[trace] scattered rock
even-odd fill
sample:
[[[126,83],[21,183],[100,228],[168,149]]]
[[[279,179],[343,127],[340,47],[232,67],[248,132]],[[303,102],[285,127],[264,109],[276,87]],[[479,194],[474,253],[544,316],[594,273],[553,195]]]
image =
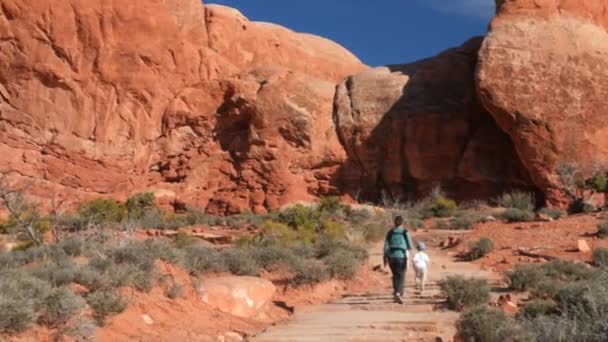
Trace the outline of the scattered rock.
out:
[[[577,248],[579,252],[586,253],[590,253],[591,251],[591,249],[588,244],[586,240],[582,239],[579,239],[577,243]]]
[[[143,314],[142,317],[143,320],[146,324],[151,325],[154,323],[154,322],[150,316],[146,314]]]
[[[496,220],[497,219],[493,216],[490,215],[485,217],[480,220],[485,223],[490,222],[495,222]]]
[[[247,277],[231,276],[229,277],[209,278],[202,281],[198,288],[202,300],[210,306],[219,310],[239,317],[250,318],[263,318],[277,288],[269,281],[255,277]]]

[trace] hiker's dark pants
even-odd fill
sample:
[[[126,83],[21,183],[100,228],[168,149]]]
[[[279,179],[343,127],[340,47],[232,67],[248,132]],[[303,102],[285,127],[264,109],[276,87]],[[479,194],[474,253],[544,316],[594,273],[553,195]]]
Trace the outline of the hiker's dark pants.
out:
[[[388,258],[388,263],[391,270],[393,276],[392,279],[394,293],[399,293],[400,295],[404,295],[404,291],[405,277],[407,266],[407,258]]]

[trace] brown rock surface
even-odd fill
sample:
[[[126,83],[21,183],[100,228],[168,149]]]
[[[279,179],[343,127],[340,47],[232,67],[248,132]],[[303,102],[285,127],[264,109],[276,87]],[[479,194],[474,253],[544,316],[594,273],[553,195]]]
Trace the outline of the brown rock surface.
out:
[[[605,81],[608,76],[608,2],[603,0],[580,1],[576,0],[513,0],[509,1],[498,1],[498,13],[481,48],[477,76],[479,94],[485,106],[492,114],[501,128],[508,133],[524,166],[528,171],[535,185],[546,193],[550,202],[560,203],[560,194],[557,188],[557,178],[554,171],[559,164],[576,160],[588,173],[595,162],[602,162],[608,158],[608,125],[605,117],[608,107]]]
[[[272,282],[260,278],[231,276],[227,277],[205,279],[197,289],[203,301],[212,307],[238,317],[249,318],[263,318],[270,304],[276,289]]]
[[[342,157],[331,121],[334,82],[365,68],[356,58],[339,46],[323,39],[296,33],[277,26],[249,22],[235,10],[214,6],[204,7],[199,0],[65,1],[59,4],[35,0],[7,0],[2,2],[0,19],[0,171],[13,170],[12,177],[18,181],[35,180],[34,195],[44,198],[53,192],[73,203],[104,195],[122,199],[136,191],[153,191],[161,195],[163,207],[194,205],[216,212],[237,211],[248,206],[258,211],[293,200],[309,200],[320,193],[330,191],[330,176]]]
[[[350,77],[339,86],[336,96],[334,114],[339,136],[348,154],[349,160],[341,171],[345,187],[352,193],[362,192],[365,197],[378,197],[378,191],[384,190],[393,196],[403,198],[414,195],[426,194],[434,184],[440,184],[452,195],[460,199],[492,196],[509,188],[529,188],[530,182],[515,153],[508,136],[499,129],[491,117],[480,105],[475,92],[474,74],[481,38],[474,38],[460,47],[445,52],[435,57],[410,64],[390,66],[371,69]]]

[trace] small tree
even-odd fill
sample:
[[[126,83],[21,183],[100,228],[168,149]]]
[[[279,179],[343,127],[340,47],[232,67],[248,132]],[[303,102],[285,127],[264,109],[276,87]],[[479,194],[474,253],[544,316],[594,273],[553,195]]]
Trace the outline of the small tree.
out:
[[[42,245],[42,240],[40,233],[40,226],[42,221],[40,215],[35,206],[25,198],[25,191],[29,185],[22,188],[18,188],[11,185],[8,179],[8,173],[2,171],[0,178],[0,204],[9,212],[10,225],[20,236],[24,237],[36,245]]]

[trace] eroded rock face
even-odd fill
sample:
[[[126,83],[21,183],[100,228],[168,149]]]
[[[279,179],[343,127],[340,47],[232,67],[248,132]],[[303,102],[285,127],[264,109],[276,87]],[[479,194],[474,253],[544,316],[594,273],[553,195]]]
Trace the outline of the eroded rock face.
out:
[[[0,163],[2,171],[11,171],[15,180],[35,180],[34,194],[45,199],[52,192],[74,204],[100,195],[123,199],[133,192],[152,191],[171,194],[169,206],[198,206],[214,212],[234,212],[247,207],[262,211],[267,207],[298,199],[303,201],[330,189],[329,176],[342,157],[332,125],[331,116],[334,82],[365,67],[343,48],[323,39],[295,33],[280,27],[250,22],[237,11],[215,6],[204,7],[200,0],[66,1],[55,3],[33,0],[5,0],[0,7]]]
[[[605,117],[608,110],[606,81],[608,74],[608,1],[600,0],[581,1],[571,0],[513,0],[509,1],[498,1],[498,13],[492,24],[480,52],[477,75],[478,89],[483,104],[492,114],[501,128],[510,136],[521,161],[533,180],[534,184],[546,193],[550,202],[559,204],[558,178],[555,171],[561,163],[574,161],[578,162],[584,171],[590,172],[594,163],[608,160],[608,122]]]
[[[481,107],[475,92],[474,72],[481,38],[475,38],[458,48],[447,51],[435,57],[414,63],[370,69],[350,77],[337,88],[334,114],[339,136],[346,149],[349,159],[342,169],[342,178],[346,189],[372,199],[380,196],[379,192],[384,191],[394,198],[402,199],[426,194],[434,185],[439,184],[453,196],[460,199],[488,198],[511,188],[531,189],[530,179],[517,158],[508,136],[501,131],[488,113]]]

